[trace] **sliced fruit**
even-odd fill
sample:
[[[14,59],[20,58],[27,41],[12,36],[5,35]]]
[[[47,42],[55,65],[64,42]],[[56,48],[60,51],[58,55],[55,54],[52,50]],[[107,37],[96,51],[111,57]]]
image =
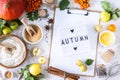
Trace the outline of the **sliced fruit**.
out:
[[[15,21],[14,21],[10,23],[10,27],[13,31],[14,30],[20,25]]]
[[[87,66],[86,65],[82,65],[80,68],[81,71],[83,72],[87,71]]]
[[[114,24],[110,24],[109,26],[108,24],[107,30],[109,30],[113,32],[117,31],[116,30],[116,25]]]
[[[6,36],[6,34],[10,34],[11,33],[11,29],[8,27],[4,27],[2,31],[4,35],[5,34]]]
[[[80,67],[81,65],[82,67],[83,63],[81,60],[77,60],[76,63],[76,65]]]
[[[100,18],[101,22],[108,22],[110,20],[111,14],[105,11],[103,11],[102,13],[101,11]]]
[[[104,26],[99,24],[95,26],[95,30],[98,32],[101,32],[103,28],[103,27]]]
[[[46,62],[46,58],[43,56],[42,55],[39,59],[39,63],[41,64],[45,64]]]
[[[95,26],[95,30],[98,32],[101,32],[103,28],[103,27],[104,26],[99,24]]]
[[[38,48],[34,48],[32,54],[33,52],[33,56],[38,56],[40,52],[40,49]]]
[[[32,64],[29,68],[30,73],[34,76],[36,76],[40,74],[41,73],[41,69],[40,64],[35,63],[37,64]]]

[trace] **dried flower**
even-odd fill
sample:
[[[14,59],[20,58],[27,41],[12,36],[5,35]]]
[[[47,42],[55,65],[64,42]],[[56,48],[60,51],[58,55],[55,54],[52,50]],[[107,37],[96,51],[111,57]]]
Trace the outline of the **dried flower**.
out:
[[[46,31],[49,31],[50,30],[50,26],[48,25],[46,25],[45,28]]]
[[[48,18],[48,23],[51,24],[54,22],[54,19],[50,18],[49,20]]]

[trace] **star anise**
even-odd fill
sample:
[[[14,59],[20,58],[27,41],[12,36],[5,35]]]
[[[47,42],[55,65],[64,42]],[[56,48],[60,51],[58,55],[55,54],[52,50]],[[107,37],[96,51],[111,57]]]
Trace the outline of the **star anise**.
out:
[[[50,30],[50,26],[48,25],[46,25],[45,28],[46,31]]]
[[[53,23],[54,21],[54,19],[50,18],[49,20],[48,18],[48,23]]]

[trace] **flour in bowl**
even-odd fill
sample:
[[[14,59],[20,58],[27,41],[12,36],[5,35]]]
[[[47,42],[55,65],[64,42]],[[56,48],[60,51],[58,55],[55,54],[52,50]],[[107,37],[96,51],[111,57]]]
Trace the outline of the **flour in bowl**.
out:
[[[6,66],[15,66],[21,63],[23,60],[25,53],[25,46],[24,45],[18,38],[14,37],[9,37],[5,38],[5,39],[1,41],[1,44],[9,45],[14,46],[17,48],[13,51],[12,52],[10,55],[7,51],[3,50],[5,49],[0,48],[0,63]]]

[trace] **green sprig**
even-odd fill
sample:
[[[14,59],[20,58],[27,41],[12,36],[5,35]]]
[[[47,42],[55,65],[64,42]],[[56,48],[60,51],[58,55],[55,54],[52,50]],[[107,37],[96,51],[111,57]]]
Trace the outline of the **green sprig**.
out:
[[[64,10],[68,7],[70,3],[69,0],[61,0],[59,4],[59,6],[60,10]]]
[[[101,5],[103,9],[107,12],[111,14],[111,19],[116,20],[117,20],[118,17],[119,19],[120,15],[120,9],[116,8],[118,9],[114,9],[111,4],[110,2],[103,0],[105,1],[101,1]]]
[[[34,11],[30,13],[27,13],[27,18],[32,21],[37,20],[39,18],[38,11]]]

